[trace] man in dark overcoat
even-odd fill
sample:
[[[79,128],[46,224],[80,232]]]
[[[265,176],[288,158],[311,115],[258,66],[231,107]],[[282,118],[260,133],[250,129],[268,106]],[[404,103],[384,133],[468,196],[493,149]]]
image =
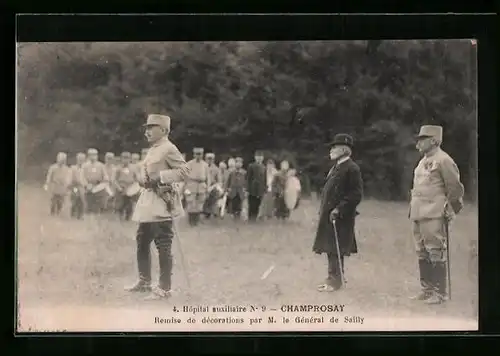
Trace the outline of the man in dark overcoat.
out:
[[[319,223],[313,248],[314,253],[326,253],[328,260],[328,277],[325,283],[318,286],[318,290],[324,292],[330,292],[340,289],[344,283],[342,279],[344,268],[344,257],[358,252],[355,234],[355,218],[358,213],[356,209],[363,197],[363,183],[359,166],[350,158],[353,146],[353,138],[346,134],[338,134],[334,138],[330,152],[330,158],[334,163],[327,175],[325,184],[322,191]]]

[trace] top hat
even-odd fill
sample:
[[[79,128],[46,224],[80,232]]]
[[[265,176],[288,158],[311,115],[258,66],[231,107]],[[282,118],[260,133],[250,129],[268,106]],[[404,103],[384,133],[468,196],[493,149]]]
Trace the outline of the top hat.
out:
[[[341,133],[336,135],[335,135],[332,144],[331,142],[331,146],[341,145],[345,145],[351,148],[353,148],[353,137],[347,134]]]

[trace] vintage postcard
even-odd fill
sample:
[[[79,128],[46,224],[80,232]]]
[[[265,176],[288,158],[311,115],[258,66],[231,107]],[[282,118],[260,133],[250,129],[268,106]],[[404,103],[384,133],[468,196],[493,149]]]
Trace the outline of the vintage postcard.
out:
[[[252,42],[19,42],[17,46],[17,259],[16,264],[17,332],[237,331],[478,331],[477,71],[475,39],[447,40]]]

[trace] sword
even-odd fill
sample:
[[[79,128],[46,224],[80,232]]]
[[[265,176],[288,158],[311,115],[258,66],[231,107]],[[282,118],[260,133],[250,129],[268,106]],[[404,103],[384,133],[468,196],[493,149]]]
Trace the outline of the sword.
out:
[[[449,223],[448,218],[445,214],[444,221],[444,223],[446,239],[446,243],[447,263],[446,261],[447,269],[448,290],[448,297],[450,301],[451,299],[451,285],[450,260],[450,254],[449,233]]]
[[[448,285],[448,297],[450,301],[451,299],[451,282],[450,263],[450,255],[449,236],[449,225],[447,221],[445,222],[445,226],[447,245],[447,265]]]
[[[344,278],[342,265],[341,260],[339,244],[337,229],[336,224],[336,220],[333,220],[332,223],[334,228],[335,242],[337,254],[338,262],[340,272],[342,287],[344,284]]]
[[[179,248],[179,256],[180,254],[182,268],[184,272],[185,277],[189,292],[191,291],[191,287],[189,275],[186,265],[181,245],[180,237],[177,230],[175,220],[177,220],[173,218],[172,221],[172,229],[175,237],[178,243],[177,244]]]

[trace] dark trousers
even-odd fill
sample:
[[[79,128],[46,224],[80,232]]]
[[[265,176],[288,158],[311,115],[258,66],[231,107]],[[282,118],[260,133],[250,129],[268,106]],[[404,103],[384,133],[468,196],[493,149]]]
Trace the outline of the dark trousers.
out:
[[[200,220],[200,213],[188,213],[188,217],[190,226],[195,226],[199,224]]]
[[[124,194],[121,194],[116,197],[116,211],[121,220],[122,219],[129,221],[131,217],[133,212],[135,199],[134,197],[130,197]]]
[[[57,194],[53,194],[51,198],[50,209],[50,214],[53,215],[59,215],[62,209],[64,201],[64,195]]]
[[[241,195],[237,195],[230,199],[231,214],[232,213],[234,217],[238,218],[241,216],[242,206],[242,200],[240,196]]]
[[[159,277],[159,287],[167,291],[171,290],[171,279],[173,264],[173,259],[171,249],[173,236],[172,221],[163,221],[161,222],[150,222],[140,223],[137,232],[136,240],[137,242],[137,258],[139,277],[141,281],[146,284],[151,284],[151,267],[150,244],[154,240],[159,256],[159,266],[160,270]]]
[[[87,212],[89,213],[100,214],[104,211],[104,206],[105,202],[104,200],[106,192],[102,192],[97,193],[93,193],[89,192],[86,194],[87,208]]]
[[[257,219],[261,202],[262,201],[262,197],[258,196],[250,195],[248,197],[248,216],[250,221],[254,221]]]
[[[343,282],[341,276],[344,275],[344,256],[341,256],[339,260],[337,254],[331,253],[327,253],[328,263],[328,271],[327,284],[328,284],[335,288],[340,288]]]
[[[79,219],[83,219],[84,209],[84,202],[81,195],[78,193],[72,193],[71,196],[71,217]]]

